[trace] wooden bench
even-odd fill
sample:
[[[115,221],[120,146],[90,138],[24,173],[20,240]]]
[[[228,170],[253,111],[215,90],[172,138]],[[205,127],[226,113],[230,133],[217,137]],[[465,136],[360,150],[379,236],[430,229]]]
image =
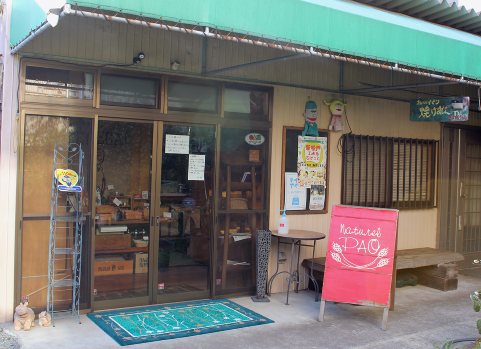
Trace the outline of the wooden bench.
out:
[[[457,289],[457,278],[459,269],[457,265],[451,263],[464,260],[464,257],[458,253],[440,250],[432,248],[417,248],[415,249],[397,250],[396,270],[405,269],[418,268],[412,271],[418,278],[419,283],[423,285],[445,291]],[[322,280],[325,269],[326,257],[314,258],[313,272],[315,280],[321,281],[320,286],[322,285]],[[311,269],[312,259],[304,259],[302,265],[307,268]]]

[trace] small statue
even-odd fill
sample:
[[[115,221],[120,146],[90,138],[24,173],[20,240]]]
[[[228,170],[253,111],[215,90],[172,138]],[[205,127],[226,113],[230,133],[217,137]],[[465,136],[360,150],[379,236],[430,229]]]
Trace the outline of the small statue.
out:
[[[51,316],[48,312],[44,311],[42,311],[38,316],[39,320],[38,321],[38,326],[42,326],[47,327],[51,325]]]
[[[35,315],[32,309],[27,307],[29,302],[21,303],[15,308],[14,321],[14,329],[19,332],[22,328],[26,331],[30,330],[30,328],[34,326]]]
[[[302,130],[302,136],[311,136],[318,137],[319,135],[318,131],[318,127],[316,123],[318,117],[317,106],[315,102],[313,101],[308,101],[306,104],[306,109],[304,114],[303,115],[305,118],[305,127],[303,132]]]
[[[324,102],[328,107],[329,105],[330,111],[332,116],[330,121],[329,128],[330,129],[334,130],[335,132],[339,132],[343,131],[343,128],[342,113],[344,110],[344,108],[347,103],[344,103],[336,99],[335,99],[328,103],[325,100]]]

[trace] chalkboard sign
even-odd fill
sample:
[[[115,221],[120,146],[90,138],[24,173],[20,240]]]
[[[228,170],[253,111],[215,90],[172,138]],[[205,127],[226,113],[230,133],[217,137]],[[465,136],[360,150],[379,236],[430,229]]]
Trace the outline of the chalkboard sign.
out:
[[[328,213],[328,192],[329,156],[329,130],[319,130],[319,137],[324,137],[323,141],[327,146],[325,165],[325,173],[319,173],[320,177],[322,175],[325,180],[325,186],[322,186],[322,190],[317,191],[317,188],[313,188],[313,193],[322,198],[324,198],[322,204],[322,209],[309,209],[314,207],[312,204],[315,198],[316,197],[311,198],[311,191],[308,187],[306,190],[306,202],[303,209],[289,209],[289,205],[285,205],[286,201],[286,194],[289,190],[289,183],[286,182],[286,173],[295,173],[299,174],[298,161],[298,150],[299,138],[302,134],[304,127],[295,127],[285,126],[283,130],[283,143],[282,147],[283,151],[281,181],[281,196],[280,209],[288,208],[286,214],[303,214]]]

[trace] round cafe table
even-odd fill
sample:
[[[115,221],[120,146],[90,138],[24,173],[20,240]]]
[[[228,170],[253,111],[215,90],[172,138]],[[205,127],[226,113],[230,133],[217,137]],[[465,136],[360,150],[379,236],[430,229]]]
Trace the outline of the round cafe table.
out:
[[[298,291],[300,280],[300,275],[304,275],[310,278],[314,285],[316,294],[315,297],[315,301],[318,302],[319,292],[319,287],[313,275],[315,248],[316,241],[324,239],[326,236],[325,234],[313,231],[303,230],[289,229],[289,233],[284,235],[279,234],[277,230],[272,230],[272,236],[277,237],[278,243],[278,253],[276,273],[269,279],[267,290],[267,294],[270,295],[273,280],[279,275],[285,273],[290,276],[285,280],[288,281],[288,285],[286,303],[288,305],[289,292],[291,283],[296,283],[295,293],[298,293]],[[301,246],[313,248],[311,268],[310,275],[305,273],[299,273],[300,251]],[[279,268],[280,244],[291,244],[292,247],[291,252],[290,271],[285,271],[279,272]],[[293,272],[293,264],[295,248],[296,244],[298,246],[297,267]],[[314,244],[310,245],[303,244],[302,242],[307,240],[312,240]]]

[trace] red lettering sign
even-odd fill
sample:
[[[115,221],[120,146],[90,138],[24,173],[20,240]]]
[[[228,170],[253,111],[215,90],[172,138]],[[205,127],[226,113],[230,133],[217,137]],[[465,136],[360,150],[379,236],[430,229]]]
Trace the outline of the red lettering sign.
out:
[[[323,300],[356,304],[389,306],[391,285],[396,242],[398,211],[394,210],[333,206],[326,259],[326,266],[323,285],[322,296]]]

